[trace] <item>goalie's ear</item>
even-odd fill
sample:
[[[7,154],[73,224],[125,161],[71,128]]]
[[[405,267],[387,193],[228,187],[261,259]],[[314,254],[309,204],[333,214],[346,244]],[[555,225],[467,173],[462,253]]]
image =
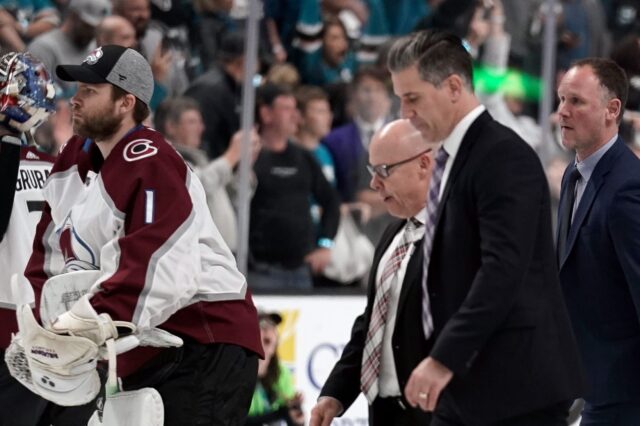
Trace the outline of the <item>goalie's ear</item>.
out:
[[[31,309],[28,305],[21,305],[17,311],[17,317],[19,328],[19,332],[16,338],[24,349],[24,354],[30,371],[32,390],[44,398],[62,406],[74,406],[86,404],[94,399],[100,391],[100,380],[97,372],[98,346],[90,340],[84,337],[60,335],[51,332],[41,327],[36,320]]]

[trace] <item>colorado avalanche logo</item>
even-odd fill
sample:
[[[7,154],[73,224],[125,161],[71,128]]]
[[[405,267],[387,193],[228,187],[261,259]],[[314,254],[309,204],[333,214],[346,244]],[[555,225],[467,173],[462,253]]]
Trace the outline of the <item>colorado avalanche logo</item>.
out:
[[[98,47],[91,52],[89,54],[83,62],[88,64],[89,65],[94,65],[103,55],[102,47]]]
[[[125,161],[131,162],[143,159],[154,155],[158,152],[158,148],[152,145],[153,141],[146,139],[137,139],[130,142],[125,146],[123,154]]]
[[[59,243],[64,258],[66,271],[87,270],[95,270],[99,268],[96,266],[97,256],[86,242],[82,240],[78,234],[74,230],[70,217],[67,217],[63,226],[59,233]]]

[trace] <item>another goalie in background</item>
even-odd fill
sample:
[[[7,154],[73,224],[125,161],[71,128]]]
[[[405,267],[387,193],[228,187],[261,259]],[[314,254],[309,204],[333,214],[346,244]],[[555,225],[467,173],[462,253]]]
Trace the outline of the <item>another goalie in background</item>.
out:
[[[48,118],[54,109],[54,88],[48,73],[44,66],[39,60],[27,53],[8,53],[0,58],[0,325],[0,350],[2,354],[0,365],[0,425],[29,426],[43,422],[47,424],[81,425],[86,423],[93,410],[92,407],[76,407],[69,409],[58,407],[30,391],[10,376],[4,360],[4,353],[10,342],[11,334],[17,332],[16,307],[23,303],[33,303],[33,294],[29,285],[19,282],[31,253],[34,234],[44,206],[42,189],[55,159],[27,144],[33,130]]]

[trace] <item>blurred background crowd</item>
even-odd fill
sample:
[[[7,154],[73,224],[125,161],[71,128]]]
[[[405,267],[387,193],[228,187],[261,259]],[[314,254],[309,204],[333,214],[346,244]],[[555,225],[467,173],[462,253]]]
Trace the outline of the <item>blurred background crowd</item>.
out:
[[[386,123],[399,116],[399,104],[392,91],[385,53],[395,37],[422,28],[446,28],[462,37],[475,60],[475,90],[495,119],[513,129],[535,149],[547,171],[552,198],[558,200],[561,176],[571,155],[562,148],[554,125],[546,131],[540,124],[542,44],[548,1],[538,0],[265,0],[261,4],[256,72],[256,129],[251,136],[253,161],[252,198],[250,212],[248,285],[256,292],[291,291],[362,291],[374,245],[390,219],[379,196],[370,187],[367,151],[372,135]],[[112,43],[136,48],[148,59],[153,71],[155,87],[151,105],[153,116],[148,124],[163,133],[202,179],[213,218],[232,251],[238,248],[237,215],[237,172],[241,141],[242,83],[245,76],[245,35],[250,0],[0,0],[0,45],[3,51],[29,51],[43,62],[52,75],[57,64],[80,64],[95,47]],[[627,73],[630,81],[630,95],[620,133],[629,146],[640,155],[640,3],[636,0],[556,0],[555,7],[557,42],[555,65],[557,80],[574,60],[590,56],[612,57]],[[70,103],[75,85],[57,80],[57,111],[34,137],[42,149],[55,155],[72,134]],[[273,177],[274,170],[282,176],[296,176],[285,185]]]

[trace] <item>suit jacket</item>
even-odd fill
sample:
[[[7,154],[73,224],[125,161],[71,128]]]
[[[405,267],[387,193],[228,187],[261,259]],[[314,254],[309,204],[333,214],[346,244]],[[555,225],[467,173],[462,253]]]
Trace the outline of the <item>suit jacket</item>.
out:
[[[362,164],[362,158],[367,155],[363,146],[358,128],[354,121],[334,129],[321,141],[329,150],[334,161],[337,188],[341,196],[343,201],[354,201],[357,187],[359,169]]]
[[[597,163],[578,206],[568,236],[566,253],[560,257],[560,278],[590,386],[585,399],[592,404],[601,404],[636,400],[640,400],[640,162],[619,138]],[[568,173],[564,174],[560,205],[565,202]]]
[[[420,321],[421,309],[421,289],[422,239],[415,243],[417,247],[409,261],[403,282],[397,308],[396,319],[392,339],[392,344],[397,375],[401,391],[403,390],[412,371],[428,354],[428,346],[421,328],[415,325]],[[345,410],[350,406],[360,393],[360,377],[363,351],[374,302],[377,270],[382,256],[396,235],[406,223],[402,220],[389,224],[376,248],[368,284],[367,303],[364,313],[355,319],[350,340],[345,347],[341,357],[333,369],[322,389],[321,396],[331,396],[341,401]],[[430,416],[415,409],[415,419],[422,424],[428,424]],[[405,406],[410,407],[405,399]],[[370,409],[370,422],[372,413]]]
[[[552,240],[550,198],[546,177],[537,155],[519,136],[484,112],[471,124],[463,138],[453,164],[437,210],[437,220],[429,268],[428,286],[435,332],[429,339],[430,355],[453,371],[454,377],[443,392],[465,424],[483,425],[520,415],[581,396],[584,386],[577,348],[560,288]],[[422,327],[417,320],[413,327]]]

